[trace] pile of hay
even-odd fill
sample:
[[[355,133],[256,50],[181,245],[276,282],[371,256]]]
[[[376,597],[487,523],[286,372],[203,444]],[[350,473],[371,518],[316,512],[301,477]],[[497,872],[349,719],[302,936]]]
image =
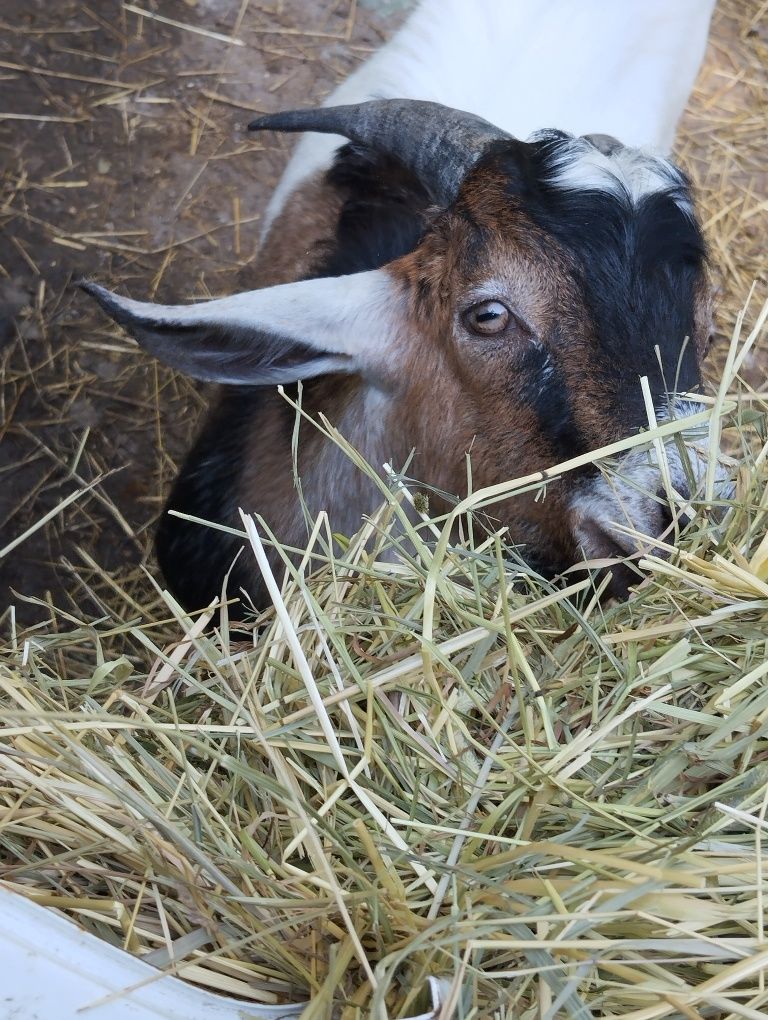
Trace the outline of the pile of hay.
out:
[[[670,559],[646,557],[647,580],[626,603],[605,606],[584,574],[556,588],[519,567],[478,516],[460,544],[448,542],[449,522],[427,518],[415,529],[401,507],[409,492],[393,475],[380,514],[333,556],[323,519],[309,542],[320,568],[292,567],[272,610],[250,627],[230,627],[225,607],[191,620],[164,594],[151,609],[126,602],[123,615],[87,623],[59,613],[56,624],[12,632],[0,666],[0,877],[12,889],[63,912],[104,939],[202,986],[263,1004],[312,999],[305,1017],[407,1016],[422,1010],[428,976],[446,979],[443,1017],[764,1017],[768,1008],[764,844],[768,825],[768,404],[759,393],[726,394],[766,319],[768,305],[751,336],[731,348],[728,377],[702,422],[715,441],[734,422],[739,466],[736,498],[723,519],[701,509]],[[263,562],[264,526],[243,519],[252,554]],[[524,480],[464,501],[468,511],[532,482]],[[674,421],[649,432],[650,438],[681,429]]]

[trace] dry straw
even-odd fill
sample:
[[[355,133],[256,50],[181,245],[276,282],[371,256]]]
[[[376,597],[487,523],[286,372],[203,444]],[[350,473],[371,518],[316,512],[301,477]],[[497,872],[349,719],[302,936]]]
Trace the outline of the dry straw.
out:
[[[760,395],[738,384],[737,372],[764,328],[768,305],[749,334],[737,330],[728,360],[731,374],[694,426],[737,442],[738,492],[723,516],[695,503],[695,519],[668,558],[650,546],[641,565],[648,577],[626,604],[605,605],[584,572],[558,588],[529,573],[488,524],[495,500],[530,486],[554,485],[580,462],[470,495],[447,519],[430,520],[423,500],[391,469],[382,487],[382,508],[357,535],[332,545],[326,519],[317,521],[303,559],[290,558],[282,586],[269,570],[263,546],[273,540],[263,523],[244,516],[242,536],[266,577],[275,608],[248,627],[230,625],[226,605],[192,620],[165,593],[155,604],[85,623],[64,615],[22,633],[13,628],[0,664],[0,876],[10,888],[63,912],[94,933],[192,982],[257,1003],[311,1000],[304,1017],[408,1016],[422,1008],[429,975],[447,980],[443,1017],[763,1018],[768,1008],[765,876],[768,803],[768,407]],[[663,457],[664,441],[690,423],[670,422],[645,434]]]
[[[424,513],[425,499],[390,471],[379,514],[329,558],[327,521],[317,521],[306,557],[281,587],[277,609],[249,628],[235,628],[217,605],[191,620],[136,571],[101,569],[84,543],[108,523],[132,545],[131,563],[146,555],[147,537],[100,483],[114,467],[112,436],[156,432],[138,460],[157,494],[175,471],[166,426],[201,403],[186,381],[132,360],[126,341],[76,316],[76,350],[116,362],[105,446],[88,419],[70,445],[51,439],[50,426],[71,428],[71,406],[103,385],[56,337],[63,287],[46,280],[45,262],[58,247],[88,273],[98,252],[109,258],[109,280],[132,287],[152,269],[151,295],[170,286],[180,250],[196,253],[195,296],[232,291],[231,274],[249,267],[253,173],[238,170],[245,146],[233,144],[228,110],[305,104],[297,68],[315,82],[340,64],[322,48],[351,39],[357,4],[340,31],[306,24],[305,4],[295,4],[299,20],[279,26],[244,1],[219,59],[186,65],[179,79],[206,78],[193,104],[176,91],[164,55],[166,24],[144,6],[108,25],[85,4],[68,26],[11,27],[14,42],[41,42],[28,62],[4,53],[0,75],[32,96],[6,127],[52,123],[67,164],[41,180],[21,143],[0,180],[0,220],[36,284],[23,338],[4,358],[0,434],[25,438],[24,456],[45,466],[18,504],[31,509],[0,553],[2,566],[25,556],[42,535],[54,551],[74,534],[65,564],[76,600],[104,608],[99,620],[59,611],[34,628],[19,630],[11,609],[1,617],[9,639],[0,657],[0,875],[8,886],[72,917],[98,935],[190,981],[258,1003],[312,998],[306,1017],[404,1016],[422,1009],[427,974],[449,982],[443,1017],[762,1018],[766,1016],[765,849],[768,821],[768,539],[768,435],[764,357],[752,357],[758,337],[716,347],[726,380],[703,423],[737,458],[738,494],[723,521],[700,511],[669,559],[648,548],[645,585],[624,605],[605,606],[582,574],[554,588],[512,563],[503,541],[476,518],[462,543]],[[697,187],[727,323],[765,263],[765,2],[719,0],[710,54],[683,126],[677,153]],[[125,211],[108,231],[100,211],[112,203],[111,177],[78,160],[81,125],[112,141],[117,122],[128,142],[164,111],[198,165],[153,208]],[[276,76],[266,93],[245,84],[237,55],[256,51]],[[95,205],[93,218],[52,216],[50,198],[83,192]],[[474,495],[462,510],[493,512],[492,499],[541,481],[535,478]],[[176,233],[154,237],[155,217],[161,209],[188,209]],[[223,34],[178,22],[180,39],[203,44]],[[260,522],[244,522],[253,556],[270,538]],[[76,489],[41,502],[57,471]],[[232,190],[232,218],[219,216],[221,180]],[[23,412],[29,386],[43,395],[31,414]],[[91,45],[97,23],[106,31],[99,53]],[[192,289],[187,264],[174,283]],[[415,501],[417,530],[401,507]],[[374,38],[349,50],[365,56]],[[211,175],[231,163],[233,178]],[[229,232],[238,258],[226,259]]]

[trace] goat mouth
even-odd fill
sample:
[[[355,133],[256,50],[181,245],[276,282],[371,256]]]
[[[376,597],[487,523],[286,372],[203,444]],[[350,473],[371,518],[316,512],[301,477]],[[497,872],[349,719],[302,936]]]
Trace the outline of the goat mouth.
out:
[[[639,583],[645,576],[636,564],[642,552],[638,542],[631,536],[606,523],[596,520],[582,520],[576,532],[575,539],[577,548],[584,558],[581,562],[577,562],[569,570],[578,571],[589,569],[596,570],[601,577],[610,572],[611,576],[607,590],[609,595],[619,598],[626,598],[630,587]]]
[[[573,535],[576,556],[582,558],[571,569],[575,571],[587,569],[597,571],[598,580],[610,571],[611,577],[607,587],[607,594],[625,600],[631,587],[640,583],[648,575],[639,567],[639,559],[650,554],[666,557],[694,516],[689,504],[672,504],[663,492],[659,491],[656,495],[644,497],[630,508],[624,507],[616,500],[608,499],[595,501],[594,497],[575,511],[573,521]]]
[[[638,553],[637,545],[631,537],[597,520],[581,521],[576,537],[578,546],[584,553],[589,561],[601,566],[606,565],[601,561],[608,560],[624,559]]]

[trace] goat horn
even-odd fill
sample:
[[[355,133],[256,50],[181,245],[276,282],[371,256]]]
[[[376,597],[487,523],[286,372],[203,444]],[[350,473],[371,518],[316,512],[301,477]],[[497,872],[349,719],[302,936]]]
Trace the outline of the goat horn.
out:
[[[249,130],[270,130],[290,132],[308,131],[337,134],[397,158],[414,173],[438,202],[447,205],[453,202],[466,174],[492,143],[510,139],[509,135],[478,116],[428,101],[400,99],[366,101],[359,104],[288,111],[261,116],[249,124]]]
[[[584,134],[583,138],[588,141],[598,149],[603,154],[609,156],[618,150],[623,148],[622,143],[612,135],[600,133]]]

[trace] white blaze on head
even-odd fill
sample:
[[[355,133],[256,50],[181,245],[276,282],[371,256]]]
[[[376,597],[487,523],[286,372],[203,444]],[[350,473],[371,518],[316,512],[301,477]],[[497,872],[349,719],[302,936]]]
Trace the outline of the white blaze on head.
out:
[[[667,159],[644,150],[618,145],[606,151],[585,137],[559,139],[553,159],[549,183],[565,190],[579,190],[604,192],[635,206],[643,199],[654,194],[672,193],[682,211],[692,215],[691,203],[684,193],[686,181],[681,172]],[[548,132],[540,132],[531,137],[530,141],[547,141]]]

